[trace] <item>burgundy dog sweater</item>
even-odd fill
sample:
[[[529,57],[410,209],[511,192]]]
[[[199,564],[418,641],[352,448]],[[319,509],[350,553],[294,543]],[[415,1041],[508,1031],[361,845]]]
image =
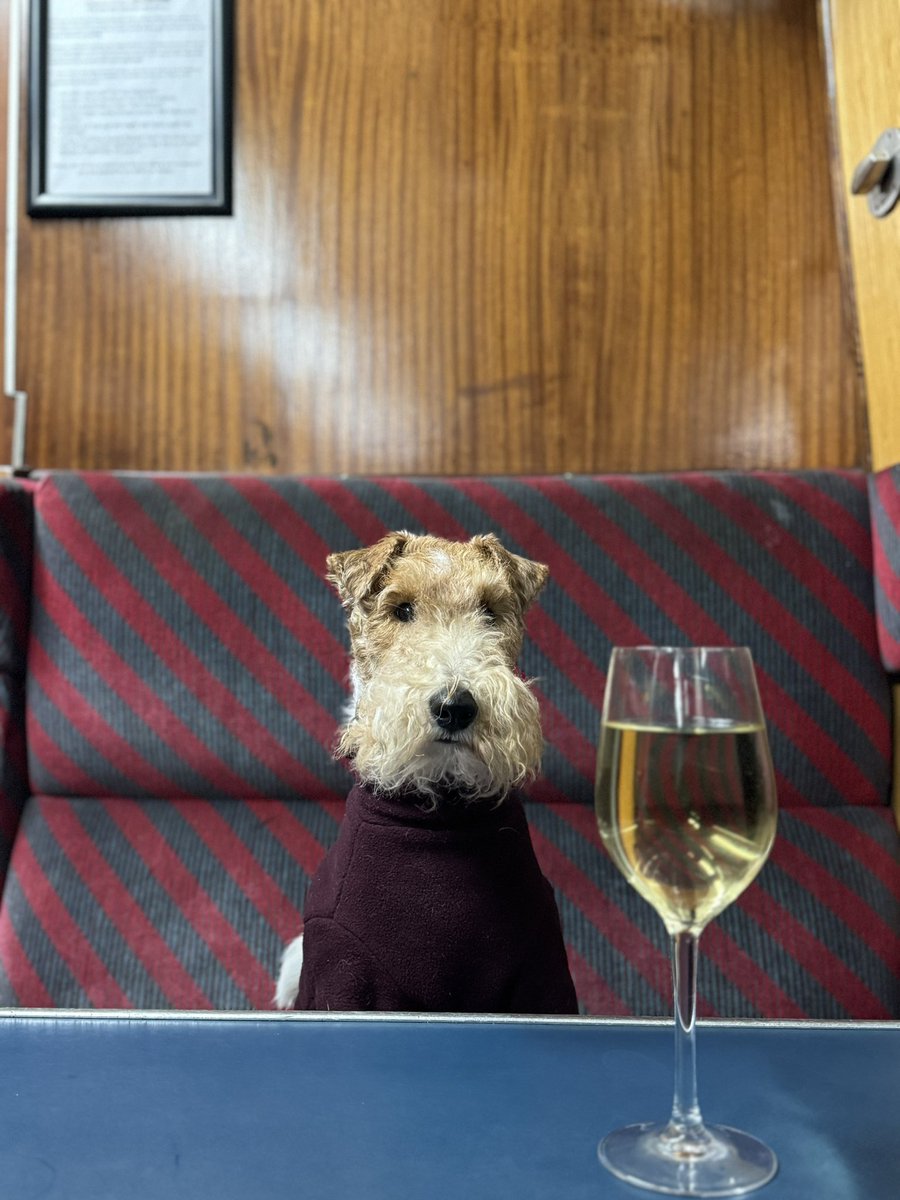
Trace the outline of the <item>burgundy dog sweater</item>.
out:
[[[536,861],[522,803],[512,794],[499,805],[489,801],[466,802],[451,794],[442,796],[430,811],[422,798],[408,793],[379,794],[359,783],[350,793],[337,840],[323,860],[309,888],[304,912],[304,957],[296,1008],[305,1010],[548,1013],[576,1013],[578,1009],[553,892]]]

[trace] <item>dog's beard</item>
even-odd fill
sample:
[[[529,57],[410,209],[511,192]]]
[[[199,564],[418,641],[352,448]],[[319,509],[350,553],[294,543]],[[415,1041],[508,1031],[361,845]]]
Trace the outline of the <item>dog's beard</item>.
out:
[[[360,686],[355,712],[342,730],[336,753],[352,758],[360,780],[382,791],[413,790],[432,797],[450,788],[473,800],[501,796],[532,778],[539,768],[542,744],[538,705],[526,683],[505,670],[491,672],[469,685],[478,700],[479,714],[472,726],[449,737],[436,727],[431,717],[428,697],[412,685],[379,681]]]

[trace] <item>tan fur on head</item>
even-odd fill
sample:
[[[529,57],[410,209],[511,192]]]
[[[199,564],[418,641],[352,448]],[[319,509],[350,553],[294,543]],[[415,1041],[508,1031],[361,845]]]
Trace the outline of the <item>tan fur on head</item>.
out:
[[[360,779],[384,790],[408,787],[432,794],[441,786],[454,786],[473,797],[501,796],[537,773],[542,747],[538,706],[528,686],[514,671],[524,633],[523,615],[547,580],[548,567],[509,552],[492,533],[460,542],[400,532],[391,533],[369,548],[334,554],[328,558],[328,575],[347,610],[351,644],[352,710],[341,732],[338,753],[351,757]],[[451,705],[461,695],[473,700],[478,712],[465,728],[446,730],[435,723],[441,696]]]

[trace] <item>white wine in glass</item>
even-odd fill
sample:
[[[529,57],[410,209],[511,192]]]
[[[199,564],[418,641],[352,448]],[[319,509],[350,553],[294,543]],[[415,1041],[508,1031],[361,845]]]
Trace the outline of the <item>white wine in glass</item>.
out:
[[[704,1125],[697,1097],[695,1043],[697,946],[701,930],[748,886],[765,862],[775,836],[776,804],[773,771],[750,651],[744,648],[688,648],[642,647],[614,649],[606,684],[595,790],[598,829],[607,851],[631,884],[659,913],[671,937],[675,994],[675,1096],[669,1122],[633,1125],[610,1134],[599,1144],[599,1158],[613,1173],[635,1185],[670,1194],[703,1197],[742,1195],[768,1182],[778,1169],[775,1154],[756,1138],[727,1127]]]

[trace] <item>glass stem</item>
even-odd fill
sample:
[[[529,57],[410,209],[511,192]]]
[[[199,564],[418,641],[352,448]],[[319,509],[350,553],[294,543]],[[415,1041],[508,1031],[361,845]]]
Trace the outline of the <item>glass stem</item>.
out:
[[[702,1141],[704,1132],[697,1093],[695,1021],[698,948],[698,935],[684,931],[672,936],[672,961],[674,988],[675,1037],[675,1070],[673,1107],[669,1130],[670,1135],[682,1138],[697,1133]]]

